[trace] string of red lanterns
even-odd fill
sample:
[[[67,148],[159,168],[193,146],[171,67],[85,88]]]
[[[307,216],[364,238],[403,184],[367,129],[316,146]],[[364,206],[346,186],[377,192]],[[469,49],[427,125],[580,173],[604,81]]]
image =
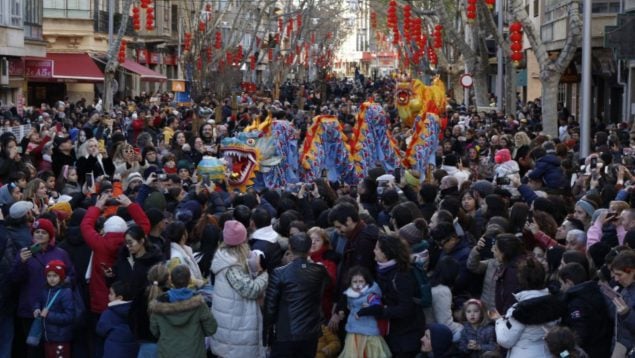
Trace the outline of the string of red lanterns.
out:
[[[124,39],[122,39],[120,45],[118,55],[118,62],[121,63],[125,62],[126,55],[127,41]]]
[[[523,45],[522,46],[523,34],[523,30],[522,23],[515,21],[517,22],[512,22],[509,26],[509,30],[510,48],[512,52],[510,57],[512,61],[513,65],[517,67],[524,58],[522,51]]]

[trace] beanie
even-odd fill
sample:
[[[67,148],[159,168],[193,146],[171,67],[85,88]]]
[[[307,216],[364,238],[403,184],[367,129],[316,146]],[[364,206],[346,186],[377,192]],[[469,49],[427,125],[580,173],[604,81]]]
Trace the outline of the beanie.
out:
[[[55,242],[55,228],[53,224],[50,220],[40,218],[42,219],[37,219],[32,225],[31,230],[31,234],[33,234],[36,230],[40,229],[44,230],[48,233],[49,237],[49,244],[50,246],[54,246]]]
[[[496,150],[495,157],[495,162],[498,164],[504,163],[511,160],[511,154],[509,150],[510,149],[505,148],[497,151]]]
[[[164,219],[164,215],[162,211],[158,209],[154,208],[151,208],[145,212],[150,222],[151,226],[152,227],[156,226],[159,223]]]
[[[46,264],[44,272],[46,276],[49,272],[55,272],[60,278],[63,282],[66,276],[66,267],[63,261],[59,260],[51,260]]]
[[[443,357],[450,348],[452,344],[452,337],[453,339],[452,331],[446,326],[442,324],[430,324],[427,328],[430,332],[430,338],[432,347],[433,355],[436,357]]]
[[[246,229],[244,225],[238,221],[234,220],[229,220],[224,224],[223,233],[223,240],[226,245],[231,246],[237,246],[247,241],[247,233]]]
[[[72,208],[69,202],[59,202],[48,208],[50,209],[48,210],[56,214],[57,218],[61,221],[65,221],[70,218],[73,212]]]
[[[591,217],[592,217],[595,210],[595,208],[589,201],[585,200],[579,200],[576,204],[576,206],[578,206],[584,210],[590,218]]]
[[[424,238],[424,234],[417,226],[414,222],[412,222],[402,227],[399,231],[399,236],[405,240],[411,245],[417,244],[421,242]]]
[[[121,217],[117,216],[112,216],[106,220],[103,227],[103,230],[105,234],[112,233],[124,233],[128,228],[127,224],[126,223]]]

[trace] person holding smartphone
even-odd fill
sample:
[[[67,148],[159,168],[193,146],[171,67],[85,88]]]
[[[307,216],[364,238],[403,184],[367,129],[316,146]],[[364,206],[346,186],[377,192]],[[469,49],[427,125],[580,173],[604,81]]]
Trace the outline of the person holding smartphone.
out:
[[[635,311],[632,309],[635,308],[635,252],[632,250],[625,250],[617,255],[611,264],[611,274],[617,283],[623,287],[621,291],[617,291],[606,284],[600,285],[602,292],[612,304],[609,308],[614,314],[616,321],[616,330],[615,334],[616,340],[613,356],[617,356],[616,353],[623,352],[620,356],[625,356],[626,352],[630,352],[635,346]]]
[[[36,219],[31,228],[32,239],[33,245],[20,249],[9,275],[9,279],[18,286],[19,297],[17,315],[18,319],[15,326],[16,337],[13,355],[26,357],[28,353],[36,353],[37,348],[27,348],[25,343],[33,318],[33,308],[37,305],[41,295],[42,288],[46,286],[46,277],[44,273],[44,265],[53,260],[61,260],[67,267],[67,278],[71,283],[75,278],[75,273],[73,265],[67,252],[56,246],[56,232],[53,223],[46,219]]]

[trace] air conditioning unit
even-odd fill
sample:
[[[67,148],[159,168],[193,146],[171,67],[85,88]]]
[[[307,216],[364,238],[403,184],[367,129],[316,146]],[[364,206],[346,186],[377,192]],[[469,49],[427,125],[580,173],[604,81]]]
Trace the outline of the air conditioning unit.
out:
[[[7,86],[9,85],[9,63],[7,58],[3,56],[0,60],[0,85]]]

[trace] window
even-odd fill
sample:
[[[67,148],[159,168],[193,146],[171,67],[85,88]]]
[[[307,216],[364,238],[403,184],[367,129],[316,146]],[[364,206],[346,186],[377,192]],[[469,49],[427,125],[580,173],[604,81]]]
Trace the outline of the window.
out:
[[[91,0],[44,0],[44,16],[52,18],[62,18],[85,19],[89,19],[90,17],[91,3],[90,5]]]
[[[540,4],[539,0],[534,0],[533,7],[533,17],[538,17],[539,15],[540,7],[539,9]]]
[[[171,8],[172,15],[171,18],[171,27],[172,33],[178,34],[179,30],[178,25],[179,19],[178,12],[178,5],[172,5]]]
[[[21,0],[11,0],[10,17],[10,21],[9,25],[11,26],[20,27],[22,26],[22,5],[23,5]]]
[[[43,5],[43,0],[25,0],[24,33],[25,38],[30,39],[38,40],[42,40]]]
[[[612,0],[593,0],[592,5],[592,13],[618,13],[620,9],[620,1]]]

